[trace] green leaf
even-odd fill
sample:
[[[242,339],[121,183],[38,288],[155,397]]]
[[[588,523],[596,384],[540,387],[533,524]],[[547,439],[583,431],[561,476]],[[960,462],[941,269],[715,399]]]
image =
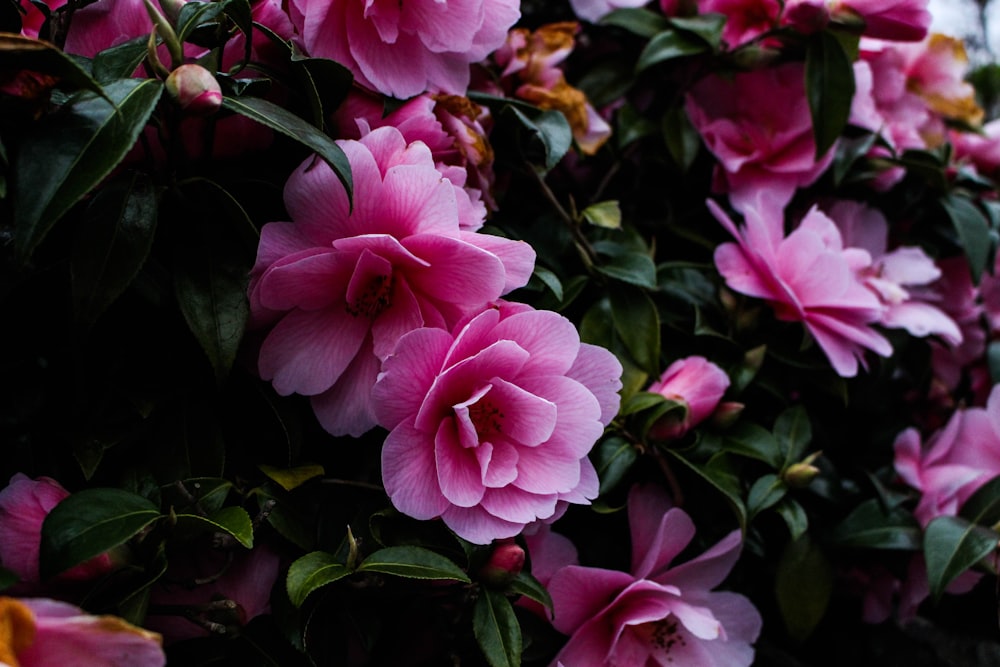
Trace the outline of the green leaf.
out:
[[[253,20],[252,9],[249,0],[228,0],[223,3],[223,7],[226,15],[243,34],[245,38],[244,43],[243,63],[239,65],[240,70],[251,58],[253,46]]]
[[[751,519],[761,511],[769,508],[776,504],[784,498],[788,490],[786,485],[776,474],[767,474],[757,479],[751,487],[747,501],[747,510]]]
[[[670,24],[664,16],[646,9],[638,8],[626,8],[612,11],[601,18],[599,22],[600,25],[619,27],[641,37],[651,38],[664,30],[668,29]]]
[[[703,53],[711,51],[711,46],[701,39],[687,31],[667,29],[654,36],[647,44],[639,55],[636,65],[636,71],[641,72],[654,65],[676,58]]]
[[[589,206],[582,211],[582,216],[584,220],[596,226],[611,229],[619,229],[621,226],[621,210],[618,200],[607,201],[599,202]]]
[[[287,591],[292,604],[296,607],[300,607],[311,593],[352,573],[348,567],[340,562],[331,554],[320,551],[315,551],[299,558],[290,565],[286,580]]]
[[[832,567],[820,548],[806,536],[787,544],[779,561],[775,581],[775,591],[780,611],[789,634],[795,641],[803,641],[810,636],[825,614],[830,600],[833,587],[833,574]]]
[[[277,483],[287,491],[291,491],[308,481],[325,474],[324,466],[316,464],[305,465],[289,468],[279,468],[261,463],[258,467],[262,472]]]
[[[970,522],[960,517],[941,516],[932,520],[926,527],[924,532],[923,549],[926,563],[929,588],[932,598],[937,601],[951,582],[961,574],[973,566],[996,549],[1000,536],[996,532]]]
[[[694,127],[683,106],[679,105],[672,105],[665,113],[662,120],[662,134],[669,153],[682,172],[686,173],[692,165],[698,154],[702,144],[701,136]]]
[[[323,58],[309,58],[293,55],[290,60],[291,66],[302,83],[302,90],[309,102],[313,115],[313,123],[318,127],[322,127],[328,115],[340,106],[350,90],[353,80],[353,76],[350,71],[338,62]]]
[[[161,517],[159,509],[143,497],[115,488],[91,488],[70,495],[54,507],[43,522],[39,557],[40,572],[43,580],[69,569],[124,543]]]
[[[30,256],[52,227],[76,202],[104,179],[119,163],[132,147],[156,106],[162,90],[162,83],[156,80],[127,79],[109,83],[104,90],[115,106],[91,92],[80,93],[58,112],[47,116],[27,130],[14,163],[14,216],[16,248],[22,259]]]
[[[148,45],[148,35],[143,35],[98,53],[94,58],[92,67],[94,76],[100,83],[107,83],[114,80],[129,78],[141,64],[147,55]]]
[[[224,507],[208,517],[195,514],[177,514],[178,526],[196,524],[195,530],[201,531],[206,529],[229,534],[247,549],[253,548],[253,528],[252,521],[248,513],[243,508],[236,506]]]
[[[556,274],[549,270],[536,264],[533,270],[533,276],[543,283],[553,294],[558,301],[562,302],[564,297],[563,287],[559,278]]]
[[[911,514],[901,509],[886,510],[875,497],[858,505],[845,519],[835,526],[831,534],[832,542],[840,547],[874,549],[915,550],[920,549],[921,539],[920,526]]]
[[[774,435],[784,455],[785,466],[797,462],[801,459],[812,438],[811,423],[804,407],[800,405],[795,405],[782,412],[777,418],[774,425]]]
[[[1000,383],[1000,341],[993,341],[988,345],[987,352],[987,365],[989,370],[991,383],[994,385]]]
[[[190,0],[183,5],[178,14],[175,29],[178,39],[182,42],[187,41],[191,34],[199,27],[215,21],[224,11],[225,2],[201,2]]]
[[[196,512],[201,514],[210,515],[222,509],[233,487],[233,483],[223,478],[195,477],[164,486],[161,493],[164,500],[164,506],[171,506],[177,511],[184,513],[191,513]]]
[[[0,32],[0,64],[5,72],[14,72],[20,70],[29,70],[52,76],[58,79],[60,84],[64,83],[76,89],[88,90],[99,96],[105,96],[105,92],[93,77],[71,57],[49,42],[19,35]]]
[[[655,303],[642,289],[627,285],[610,290],[610,303],[615,330],[630,354],[643,370],[654,375],[658,370],[660,362],[660,322]]]
[[[992,478],[963,503],[959,515],[968,519],[974,523],[991,526],[1000,523],[1000,476]]]
[[[672,17],[668,19],[669,24],[679,30],[690,33],[701,39],[714,50],[718,50],[721,46],[722,32],[727,20],[727,14],[709,12],[687,17]]]
[[[353,197],[353,187],[349,161],[340,146],[313,125],[281,107],[262,98],[250,97],[235,98],[231,97],[223,97],[223,107],[251,119],[299,142],[314,151],[328,163],[343,185],[349,197]]]
[[[520,626],[510,603],[502,593],[485,588],[480,590],[480,595],[477,599],[473,611],[473,628],[475,637],[490,667],[518,667],[521,661],[522,641]]]
[[[184,248],[182,252],[178,252],[174,272],[175,295],[185,320],[207,356],[220,383],[226,378],[235,360],[249,316],[249,305],[246,294],[249,268],[236,247],[218,241],[205,245]]]
[[[600,492],[601,496],[616,487],[631,468],[638,458],[638,454],[634,446],[624,438],[616,437],[610,437],[599,444],[594,451],[594,463],[600,482]]]
[[[0,591],[2,591],[17,583],[20,579],[16,574],[0,566]]]
[[[853,66],[841,42],[830,31],[822,31],[811,36],[806,42],[805,87],[812,118],[817,160],[823,156],[833,145],[847,124],[855,91]]]
[[[79,324],[88,327],[122,294],[139,272],[152,246],[157,219],[157,202],[156,195],[149,178],[134,173],[126,182],[117,183],[102,189],[90,204],[77,233],[70,266],[75,317]]]
[[[527,153],[525,157],[535,163],[540,161],[545,173],[555,167],[572,146],[572,130],[564,114],[555,110],[525,110],[509,104],[501,112],[501,116],[508,116],[516,120],[522,131],[527,133],[527,138],[520,141]]]
[[[515,576],[508,586],[509,592],[526,597],[538,603],[551,610],[553,603],[550,595],[546,588],[533,576],[529,572],[522,571]]]
[[[726,498],[734,511],[741,529],[745,529],[747,522],[747,509],[742,499],[741,482],[725,452],[721,452],[712,456],[706,465],[698,465],[689,460],[675,450],[667,449],[666,452],[694,472],[718,491]]]
[[[740,422],[726,432],[723,441],[723,446],[725,450],[730,452],[762,461],[777,469],[782,467],[785,457],[777,438],[764,428],[752,422]]]
[[[977,285],[990,263],[994,250],[988,221],[978,207],[968,198],[952,194],[941,197],[940,202],[955,228],[968,261],[973,282]]]
[[[376,572],[408,578],[442,580],[452,580],[470,583],[469,577],[453,562],[447,558],[427,549],[416,546],[394,546],[379,550],[367,557],[356,570],[360,572]]]
[[[804,509],[798,501],[786,496],[775,507],[775,511],[781,516],[789,530],[792,541],[797,540],[805,534],[808,529],[809,524],[808,517]]]
[[[649,289],[656,289],[656,268],[652,260],[646,253],[633,251],[611,243],[595,243],[595,248],[602,257],[602,262],[595,268],[601,273],[610,277],[630,284]]]

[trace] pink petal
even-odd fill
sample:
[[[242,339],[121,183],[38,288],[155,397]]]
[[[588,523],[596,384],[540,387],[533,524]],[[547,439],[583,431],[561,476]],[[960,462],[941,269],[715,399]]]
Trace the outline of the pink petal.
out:
[[[488,489],[482,499],[481,505],[487,512],[501,519],[515,523],[527,524],[539,519],[545,519],[551,516],[555,510],[557,498],[556,494],[530,494],[516,488],[509,487]]]
[[[445,498],[451,503],[460,507],[470,507],[476,505],[482,500],[485,490],[479,465],[473,448],[464,447],[452,420],[442,420],[435,438],[435,460],[437,484]]]
[[[598,399],[601,409],[600,421],[604,426],[608,425],[618,412],[621,398],[618,392],[622,389],[622,366],[619,360],[605,348],[585,343],[581,343],[577,357],[565,376],[580,382]]]
[[[311,398],[311,405],[320,423],[327,432],[333,435],[349,435],[357,437],[370,430],[377,424],[371,393],[380,369],[380,362],[373,352],[370,340],[366,340],[359,351],[347,368],[330,389]]]
[[[742,545],[742,534],[737,530],[728,534],[712,547],[695,558],[658,574],[654,572],[653,577],[660,583],[676,585],[689,595],[693,591],[707,591],[719,585],[727,577],[739,558]]]
[[[465,508],[452,505],[442,514],[442,518],[448,527],[459,536],[475,544],[488,544],[495,539],[502,539],[515,536],[523,530],[525,524],[506,521],[489,513],[480,506]]]
[[[459,238],[498,257],[503,264],[505,271],[505,283],[501,294],[505,294],[527,284],[533,272],[536,257],[536,253],[529,243],[519,240],[514,240],[483,233],[461,232]]]
[[[400,338],[395,353],[383,362],[383,373],[374,387],[372,397],[379,423],[384,427],[391,430],[402,421],[414,418],[431,385],[441,368],[441,364],[452,342],[452,337],[446,331],[430,328],[423,328],[411,332]]]
[[[619,571],[577,566],[568,566],[557,571],[550,580],[548,590],[553,600],[554,610],[553,626],[565,634],[572,634],[587,621],[597,617],[616,599],[619,594],[636,580],[630,575]]]
[[[434,456],[434,444],[423,434],[404,421],[391,431],[383,444],[381,462],[383,485],[393,504],[401,512],[416,519],[425,520],[440,516],[451,504],[442,494],[437,484],[437,472]]]
[[[499,339],[508,339],[517,341],[518,345],[529,352],[530,358],[527,366],[523,369],[523,373],[534,375],[561,375],[567,372],[575,360],[579,350],[579,335],[574,325],[564,317],[551,311],[528,311],[515,314],[499,322],[493,333]]]

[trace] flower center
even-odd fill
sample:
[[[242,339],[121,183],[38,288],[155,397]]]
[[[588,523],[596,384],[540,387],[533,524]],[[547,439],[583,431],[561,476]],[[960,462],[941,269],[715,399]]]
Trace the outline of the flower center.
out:
[[[667,662],[673,662],[673,658],[669,654],[675,646],[686,646],[686,640],[685,635],[679,632],[680,626],[678,619],[672,615],[668,615],[664,619],[643,624],[636,628],[636,632],[650,643],[654,651],[666,656]]]
[[[349,300],[346,307],[347,312],[354,317],[366,317],[372,320],[376,317],[390,305],[391,301],[392,275],[375,275],[368,280],[364,287],[354,294],[354,298]]]
[[[468,407],[469,416],[481,441],[492,435],[503,432],[503,427],[504,413],[485,397]]]

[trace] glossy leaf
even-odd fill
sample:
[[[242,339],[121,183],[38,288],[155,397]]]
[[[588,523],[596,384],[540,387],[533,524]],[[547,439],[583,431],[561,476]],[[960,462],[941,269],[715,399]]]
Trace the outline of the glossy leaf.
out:
[[[670,25],[677,29],[694,35],[701,39],[714,50],[721,48],[722,31],[728,19],[726,14],[714,12],[707,12],[687,17],[677,16],[668,18]]]
[[[958,195],[950,194],[940,198],[940,203],[949,217],[957,233],[968,260],[973,282],[977,284],[989,265],[995,250],[987,220],[983,214],[970,199]]]
[[[624,8],[614,10],[601,18],[599,22],[602,25],[619,27],[640,37],[651,38],[669,27],[667,19],[662,15],[644,8]]]
[[[677,58],[708,52],[712,49],[705,41],[686,31],[669,29],[661,32],[653,37],[647,44],[639,55],[636,65],[636,71],[641,72],[654,65]]]
[[[513,105],[507,105],[501,113],[501,117],[513,118],[520,128],[522,138],[518,143],[528,153],[523,157],[542,167],[544,173],[555,167],[573,144],[572,130],[567,119],[561,112],[552,110],[546,111],[531,109],[525,110]]]
[[[252,521],[248,513],[243,508],[235,506],[227,506],[207,517],[194,514],[177,514],[178,526],[187,524],[196,530],[210,530],[229,534],[244,547],[248,549],[253,548],[253,528]]]
[[[800,503],[786,495],[780,502],[775,505],[775,511],[781,516],[789,530],[791,540],[796,541],[805,534],[809,526],[808,516]]]
[[[127,181],[104,188],[93,199],[78,231],[70,267],[71,271],[74,311],[77,322],[88,327],[122,294],[139,272],[152,247],[157,218],[157,200],[155,191],[148,178],[134,173]]]
[[[240,114],[289,137],[305,145],[327,161],[345,188],[349,197],[353,197],[353,187],[350,166],[346,156],[338,145],[318,128],[272,102],[256,97],[223,97],[223,108]]]
[[[624,285],[610,290],[610,301],[615,330],[630,354],[640,367],[652,374],[659,370],[660,344],[660,325],[658,312],[651,298],[642,290],[635,287]]]
[[[688,171],[696,159],[702,144],[701,136],[694,127],[683,106],[679,105],[674,105],[667,110],[662,119],[662,132],[664,140],[670,155],[683,173]]]
[[[279,468],[261,463],[258,467],[261,471],[287,491],[291,491],[300,486],[308,481],[324,475],[325,471],[322,465],[315,464],[298,466],[291,468]]]
[[[932,598],[937,601],[950,583],[957,577],[996,550],[1000,536],[994,531],[972,523],[959,517],[947,516],[939,516],[931,521],[926,527],[924,533],[923,548],[927,569],[928,584]]]
[[[595,267],[602,274],[630,284],[651,289],[656,289],[656,268],[652,260],[646,253],[634,251],[618,246],[610,244],[595,244],[597,250],[602,259],[600,264]]]
[[[553,603],[550,595],[545,587],[533,576],[529,572],[522,571],[515,576],[508,586],[509,592],[517,594],[532,600],[551,610]]]
[[[289,568],[286,580],[287,591],[292,604],[296,607],[300,607],[312,592],[352,573],[347,566],[340,562],[331,554],[320,551],[316,551],[296,559]]]
[[[105,178],[120,162],[132,147],[153,111],[162,92],[162,83],[156,80],[127,79],[109,83],[104,90],[114,104],[90,92],[80,93],[58,113],[52,114],[29,128],[21,144],[13,169],[16,178],[14,189],[15,208],[14,215],[16,249],[23,259],[29,256],[57,221],[82,197]]]
[[[161,517],[160,510],[145,498],[116,488],[90,488],[70,495],[53,508],[43,522],[39,556],[40,572],[43,579],[67,570],[124,543]]]
[[[705,465],[697,465],[675,450],[667,449],[667,453],[707,482],[725,497],[731,506],[739,522],[741,529],[746,527],[747,521],[747,507],[743,501],[739,478],[734,470],[730,460],[724,452],[713,455]]]
[[[833,571],[829,562],[817,544],[804,537],[789,543],[782,553],[775,578],[775,594],[788,633],[795,641],[803,641],[810,636],[825,614],[830,600],[833,587]]]
[[[830,31],[822,31],[811,36],[806,43],[805,87],[813,123],[813,130],[817,160],[833,146],[847,124],[855,91],[853,66],[841,42]]]
[[[94,57],[92,69],[95,78],[103,84],[117,79],[122,79],[130,77],[145,59],[148,51],[148,35],[143,35],[100,52]]]
[[[975,523],[990,526],[1000,523],[1000,475],[991,479],[975,491],[962,505],[960,515]]]
[[[631,468],[638,458],[638,454],[634,446],[624,438],[616,437],[609,437],[594,448],[594,465],[600,481],[600,494],[604,494],[616,487]]]
[[[901,509],[886,511],[876,497],[859,504],[846,518],[836,525],[831,535],[831,539],[837,546],[870,549],[884,549],[915,550],[920,548],[921,540],[920,526],[911,514]]]
[[[773,506],[784,498],[788,490],[786,485],[776,474],[769,474],[761,477],[754,482],[749,492],[747,502],[747,512],[751,518],[760,512]]]
[[[518,667],[521,663],[522,641],[520,626],[510,603],[502,593],[483,588],[475,603],[473,611],[473,628],[475,637],[490,667]]]
[[[563,301],[564,293],[562,283],[557,275],[551,271],[540,266],[536,265],[533,270],[533,276],[545,285],[552,293],[555,298],[559,301]]]
[[[416,546],[393,546],[379,550],[367,557],[356,570],[360,572],[375,572],[408,578],[440,580],[451,580],[469,583],[470,579],[456,564],[447,558],[427,549]]]
[[[781,468],[785,457],[777,438],[770,432],[755,423],[743,421],[724,433],[723,447],[730,452],[762,461],[777,469]]]
[[[199,27],[214,21],[223,13],[226,2],[203,2],[191,0],[181,6],[175,26],[178,39],[182,42],[187,41],[191,34]]]
[[[796,405],[787,409],[778,416],[774,425],[774,435],[784,455],[785,466],[800,460],[812,439],[812,431],[810,419],[804,407],[800,405]]]

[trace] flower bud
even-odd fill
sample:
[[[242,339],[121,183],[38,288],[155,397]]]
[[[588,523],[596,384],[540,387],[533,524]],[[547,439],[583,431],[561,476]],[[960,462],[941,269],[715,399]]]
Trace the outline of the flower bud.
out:
[[[802,461],[788,466],[782,474],[782,480],[791,487],[796,488],[806,488],[820,472],[819,468],[811,464],[821,455],[821,452],[815,452]]]
[[[184,64],[172,71],[166,80],[166,88],[169,93],[178,103],[181,109],[188,114],[202,116],[209,115],[215,112],[221,107],[223,96],[218,82],[212,74],[205,68],[195,64]]]
[[[514,542],[512,538],[498,541],[486,564],[479,571],[480,580],[489,585],[501,587],[507,584],[522,571],[525,561],[525,552],[523,548]]]
[[[745,407],[744,403],[733,401],[724,401],[719,404],[713,412],[710,419],[710,423],[715,427],[721,429],[725,429],[731,427],[740,417]]]

